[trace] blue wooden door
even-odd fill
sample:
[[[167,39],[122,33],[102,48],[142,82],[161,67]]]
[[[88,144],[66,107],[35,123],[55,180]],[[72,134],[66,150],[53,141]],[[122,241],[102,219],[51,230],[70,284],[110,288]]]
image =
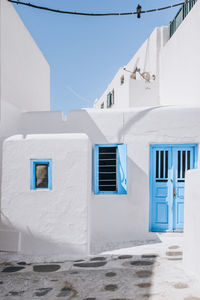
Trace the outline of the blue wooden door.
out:
[[[150,167],[150,194],[151,198],[150,213],[150,230],[153,231],[163,232],[168,231],[183,231],[184,219],[184,194],[185,172],[187,170],[195,167],[195,153],[196,145],[155,145],[151,146]]]
[[[163,231],[172,230],[172,225],[173,221],[170,211],[172,204],[172,200],[171,195],[173,191],[173,184],[171,180],[172,176],[172,150],[170,146],[162,147],[153,147],[152,150],[151,162],[152,180],[151,184],[152,190],[151,215],[151,231]]]
[[[173,178],[174,176],[173,195],[173,229],[175,231],[183,231],[184,221],[184,193],[185,177],[185,173],[186,171],[195,167],[195,147],[189,146],[183,145],[185,146],[178,146],[174,149],[173,153],[174,167],[174,171]]]

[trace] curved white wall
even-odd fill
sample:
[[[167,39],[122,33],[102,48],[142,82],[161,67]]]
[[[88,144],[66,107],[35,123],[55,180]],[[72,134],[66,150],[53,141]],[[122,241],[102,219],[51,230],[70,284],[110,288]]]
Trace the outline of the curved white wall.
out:
[[[127,177],[128,195],[94,195],[92,191],[92,180],[88,175],[92,170],[92,157],[88,158],[84,181],[80,184],[87,185],[90,191],[88,195],[90,215],[91,245],[93,251],[101,250],[106,248],[108,244],[137,240],[156,239],[158,235],[149,232],[149,150],[151,144],[177,144],[192,143],[199,144],[200,140],[200,108],[190,108],[178,106],[155,107],[120,110],[100,110],[92,109],[73,111],[68,114],[67,119],[63,118],[58,112],[25,113],[21,121],[21,133],[25,134],[36,133],[85,133],[90,138],[92,145],[88,147],[91,151],[94,144],[100,144],[123,143],[127,144],[127,158],[128,164]],[[64,159],[65,155],[70,148],[70,144],[65,146],[64,143],[60,146],[60,142],[48,142],[49,147],[40,145],[46,145],[47,141],[40,137],[40,143],[36,138],[37,151],[44,156],[52,154],[54,151],[56,156]],[[17,152],[17,165],[19,169],[27,154]],[[31,141],[25,139],[20,142],[22,145],[26,145],[25,149],[28,154],[32,153],[31,147],[27,148]],[[5,176],[3,190],[4,194],[3,198],[5,203],[7,191],[5,182],[9,182],[9,178]],[[70,164],[70,160],[65,165],[64,176],[67,176],[69,186],[70,182],[67,169]],[[82,155],[81,144],[76,157],[78,162]],[[11,183],[9,198],[12,199],[11,194],[17,191],[16,187],[13,188]],[[7,158],[9,168],[15,167],[15,160],[10,161]],[[63,174],[61,169],[55,176],[59,178]],[[76,186],[71,186],[71,192],[76,191]],[[42,149],[43,147],[47,151],[45,155]],[[78,165],[74,171],[78,173]],[[63,208],[67,204],[62,201]],[[12,207],[10,203],[9,208],[12,212]],[[55,194],[56,199],[60,194]],[[16,195],[20,199],[20,193]],[[13,212],[12,217],[15,218]],[[19,181],[16,186],[20,184]]]
[[[3,161],[2,194],[1,213],[1,218],[4,226],[0,232],[0,237],[4,238],[0,244],[0,249],[14,251],[18,250],[22,253],[35,255],[64,254],[72,257],[79,255],[87,255],[89,250],[88,202],[91,196],[91,147],[88,137],[84,134],[60,134],[54,135],[50,134],[48,135],[30,135],[25,138],[21,136],[14,136],[4,141]],[[30,190],[30,159],[46,159],[52,159],[52,190]],[[14,240],[10,241],[10,235],[16,232]],[[20,240],[16,241],[18,231],[21,236]]]
[[[123,241],[153,239],[157,236],[153,233],[149,233],[149,150],[150,144],[159,143],[200,143],[200,108],[191,108],[176,106],[166,107],[155,107],[120,110],[100,110],[92,109],[73,111],[68,114],[66,120],[56,112],[53,119],[53,112],[51,112],[48,119],[48,113],[34,113],[24,114],[23,123],[24,133],[60,132],[86,133],[93,144],[119,143],[123,143],[127,144],[128,158],[128,195],[93,195],[90,201],[91,211],[91,239],[93,248],[100,248],[112,242],[115,243]],[[41,123],[42,119],[46,122]]]

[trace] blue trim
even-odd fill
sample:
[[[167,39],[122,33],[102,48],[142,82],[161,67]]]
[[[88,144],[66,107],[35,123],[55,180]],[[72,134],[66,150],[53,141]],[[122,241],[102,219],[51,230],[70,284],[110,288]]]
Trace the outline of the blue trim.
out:
[[[198,166],[198,144],[187,143],[185,144],[151,144],[150,147],[150,151],[149,160],[150,158],[149,165],[149,208],[149,231],[158,231],[154,229],[152,223],[152,208],[153,190],[153,176],[154,169],[153,161],[154,163],[153,157],[153,153],[154,149],[157,149],[162,147],[163,150],[169,147],[177,147],[186,149],[191,147],[194,149],[193,156],[193,162],[194,168],[197,168]],[[161,232],[168,232],[165,230],[158,230]]]
[[[120,177],[118,173],[117,187],[117,191],[99,191],[99,171],[98,173],[99,167],[99,147],[117,147],[118,150],[119,148],[119,146],[124,146],[124,150],[123,154],[124,158],[120,160],[120,166],[122,161],[123,162],[124,172],[125,179],[124,177],[125,187],[127,184],[127,157],[127,152],[126,154],[127,145],[123,144],[98,144],[94,145],[94,146],[94,194],[127,194],[127,190],[123,188],[118,188],[121,186],[121,182],[119,182],[121,175]],[[119,158],[117,158],[118,170],[119,168]]]
[[[154,146],[150,145],[150,149],[149,162],[149,197],[150,195],[149,202],[149,229],[150,233],[152,230],[153,232],[151,224],[152,222],[152,189],[153,173],[153,147]]]
[[[30,159],[30,189],[33,190],[52,190],[52,160],[50,159]],[[36,188],[36,179],[35,168],[36,164],[47,164],[48,166],[48,188]]]
[[[125,144],[121,144],[123,145],[118,145],[118,161],[117,159],[118,165],[118,193],[121,194],[127,194],[127,145]]]
[[[162,147],[163,149],[169,147],[181,147],[185,148],[194,147],[198,147],[198,144],[188,143],[183,144],[185,143],[181,144],[151,144],[150,147],[153,148],[158,148]]]
[[[198,144],[194,144],[194,169],[198,168]]]
[[[98,155],[99,151],[98,148],[99,150],[99,145],[95,145],[94,148],[94,193],[97,194],[99,193],[98,184],[99,178],[98,175],[99,177],[98,173],[99,165]]]

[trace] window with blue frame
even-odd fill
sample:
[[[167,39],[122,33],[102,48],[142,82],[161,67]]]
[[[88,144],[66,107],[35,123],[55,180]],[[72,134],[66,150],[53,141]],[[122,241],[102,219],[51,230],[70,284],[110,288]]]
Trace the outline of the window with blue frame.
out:
[[[31,174],[31,182],[30,186],[32,190],[38,190],[42,189],[51,190],[52,188],[52,160],[50,159],[32,159],[30,160]]]
[[[127,146],[124,144],[106,144],[104,145],[95,145],[94,152],[94,193],[97,194],[127,194]]]

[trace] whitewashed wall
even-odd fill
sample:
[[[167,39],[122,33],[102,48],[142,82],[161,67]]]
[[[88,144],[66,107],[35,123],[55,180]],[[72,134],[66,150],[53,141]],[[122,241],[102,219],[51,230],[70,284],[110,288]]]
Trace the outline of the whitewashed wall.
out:
[[[49,110],[50,106],[50,71],[49,66],[46,60],[12,5],[6,0],[1,0],[0,3],[0,180],[1,182],[2,165],[2,143],[5,138],[14,134],[20,133],[22,113],[26,111],[32,111]]]
[[[0,38],[1,43],[0,44],[1,62],[0,67],[1,71],[1,75],[0,79],[1,83],[1,101],[8,102],[22,111],[36,111],[49,110],[50,106],[50,71],[49,66],[46,60],[25,26],[17,13],[11,3],[6,0],[0,0],[0,10],[1,14],[0,19],[0,25],[1,29]]]
[[[185,197],[185,211],[184,218],[185,222],[184,224],[185,228],[184,235],[184,262],[185,270],[189,273],[194,274],[200,281],[200,259],[199,255],[200,251],[200,236],[199,232],[200,224],[200,192],[199,188],[200,178],[200,169],[190,170],[192,171],[187,172],[186,176]]]
[[[136,67],[140,68],[141,72],[148,72],[152,75],[155,74],[153,75],[159,76],[159,63],[160,65],[159,58],[160,52],[162,48],[166,43],[169,37],[169,29],[166,25],[161,27],[156,27],[151,34],[144,43],[139,49],[127,65],[127,69],[133,71]],[[139,74],[137,74],[137,79],[138,79],[142,80]]]
[[[101,97],[95,102],[94,107],[99,109],[101,108],[101,104],[104,103],[104,109],[107,109],[107,94],[113,91],[114,89],[114,105],[111,107],[114,108],[121,108],[119,107],[127,108],[130,106],[129,103],[129,81],[130,73],[125,72],[123,69],[124,68],[120,68],[111,83],[109,83],[105,91]],[[124,83],[122,86],[120,79],[123,75],[124,77]]]
[[[107,94],[114,89],[115,95],[115,102],[112,108],[125,108],[139,106],[151,106],[159,104],[159,63],[160,65],[159,57],[160,51],[167,41],[169,37],[169,31],[168,27],[163,26],[155,29],[149,37],[134,55],[132,59],[128,63],[125,67],[129,72],[125,71],[123,67],[119,69],[119,70],[100,98],[96,100],[94,104],[94,108],[101,108],[101,104],[104,103],[104,108],[107,108]],[[145,72],[149,72],[150,76],[155,75],[156,81],[152,80],[147,89],[147,85],[144,79],[136,72],[136,80],[130,78],[131,73],[129,73],[134,71],[136,67],[139,68],[141,73]],[[124,76],[124,84],[121,86],[120,81],[121,76]]]
[[[152,83],[147,91],[144,81],[143,86],[139,81],[143,80],[137,72],[137,80],[130,79],[130,73],[125,72],[122,67],[106,89],[103,95],[95,102],[94,107],[99,109],[102,102],[106,103],[106,96],[113,88],[115,91],[115,103],[111,108],[123,108],[139,106],[173,105],[200,105],[199,75],[200,63],[200,41],[198,38],[198,29],[200,25],[200,2],[198,1],[193,7],[170,39],[169,36],[169,27],[162,27],[156,28],[125,67],[130,71],[134,71],[136,67],[140,68],[141,72],[149,72],[151,76],[154,74],[157,78]],[[125,78],[125,82],[124,86],[120,86],[120,77],[124,74]]]
[[[161,105],[175,105],[173,104],[182,105],[200,105],[199,73],[200,67],[200,40],[198,37],[198,32],[200,25],[200,1],[197,2],[173,35],[168,41],[164,48],[162,48],[160,56],[160,91]]]
[[[129,94],[130,96],[130,107],[143,107],[154,106],[159,105],[159,89],[158,80],[148,82],[144,80],[130,80]]]
[[[83,134],[62,134],[54,135],[50,134],[48,135],[29,135],[24,138],[20,135],[9,138],[4,142],[3,161],[3,171],[2,190],[1,217],[3,226],[0,232],[0,250],[18,251],[27,254],[64,254],[69,256],[84,255],[88,254],[89,248],[88,203],[91,196],[91,147],[87,135]],[[52,190],[30,190],[30,159],[52,159]]]
[[[91,204],[91,216],[92,220],[91,233],[92,246],[94,249],[104,247],[112,242],[115,243],[122,241],[156,239],[158,235],[149,232],[149,150],[150,144],[158,143],[178,143],[199,143],[200,139],[200,109],[191,109],[176,107],[155,107],[143,109],[132,109],[122,112],[117,111],[112,113],[108,111],[104,113],[88,111],[89,115],[88,122],[84,125],[84,118],[77,111],[77,116],[71,116],[74,120],[72,125],[78,130],[77,125],[86,131],[93,143],[126,143],[128,151],[128,168],[127,174],[128,195],[93,195],[93,200]],[[77,120],[83,119],[82,124],[77,124]],[[93,122],[93,132],[87,129],[92,126]],[[68,117],[69,122],[72,122],[69,115]],[[110,125],[112,119],[112,127]]]
[[[96,144],[119,143],[126,143],[128,151],[128,195],[94,195],[90,198],[91,232],[91,243],[92,251],[99,249],[106,249],[107,245],[111,243],[119,243],[123,241],[137,240],[156,239],[157,235],[154,233],[149,233],[149,150],[150,144],[183,143],[199,143],[200,139],[200,107],[192,108],[176,106],[157,107],[139,108],[123,110],[100,110],[92,109],[72,111],[65,118],[57,112],[46,113],[44,112],[23,114],[21,130],[24,134],[50,132],[55,133],[59,132],[86,133],[92,142],[92,145]]]

